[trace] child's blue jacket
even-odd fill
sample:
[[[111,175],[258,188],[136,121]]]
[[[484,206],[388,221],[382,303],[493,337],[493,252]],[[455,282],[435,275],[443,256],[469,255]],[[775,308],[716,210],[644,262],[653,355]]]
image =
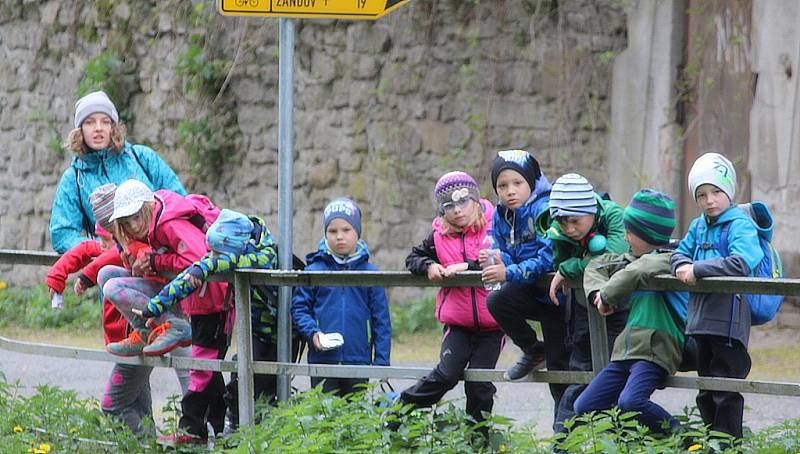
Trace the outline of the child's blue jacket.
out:
[[[720,215],[711,225],[703,214],[692,222],[685,236],[681,241],[671,260],[672,274],[683,264],[693,264],[694,273],[697,278],[716,276],[752,276],[763,256],[756,227],[751,218],[742,210],[736,206],[732,206]],[[686,334],[695,335],[714,335],[739,340],[744,346],[748,345],[751,322],[750,311],[746,300],[737,298],[734,303],[733,295],[717,293],[694,293],[690,293]],[[724,258],[714,246],[718,242],[723,224],[728,224],[728,255]]]
[[[309,343],[308,362],[326,364],[352,364],[390,366],[391,334],[391,324],[387,298],[384,289],[380,287],[317,287],[298,287],[294,292],[292,306],[292,316],[299,330]],[[369,256],[367,245],[363,240],[359,240],[354,254],[344,263],[337,262],[331,254],[323,237],[317,251],[307,255],[307,264],[306,271],[378,271],[377,267],[368,262]],[[317,351],[312,344],[313,334],[319,331],[326,333],[340,332],[345,340],[342,347],[328,351]]]
[[[553,257],[550,240],[537,232],[537,218],[548,210],[551,185],[543,175],[537,180],[534,190],[526,204],[515,210],[508,208],[500,202],[492,218],[493,235],[506,267],[506,281],[518,284],[530,284],[536,281],[542,274],[552,271],[553,265]]]

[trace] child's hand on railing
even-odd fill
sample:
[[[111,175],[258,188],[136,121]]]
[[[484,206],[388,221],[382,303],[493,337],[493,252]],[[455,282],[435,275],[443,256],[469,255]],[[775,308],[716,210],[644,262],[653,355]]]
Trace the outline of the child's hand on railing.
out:
[[[684,283],[688,285],[694,285],[696,282],[696,277],[694,273],[692,264],[686,264],[677,268],[675,272],[677,279]]]
[[[560,303],[557,297],[557,292],[560,290],[563,294],[567,294],[569,290],[569,284],[566,278],[557,270],[551,282],[549,293],[550,298],[554,305],[558,306]]]
[[[442,279],[446,270],[441,264],[437,263],[433,263],[428,267],[427,272],[427,276],[430,281],[435,282],[440,282]]]
[[[462,263],[452,264],[448,266],[444,269],[443,276],[447,278],[453,276],[459,272],[466,271],[468,268],[468,263],[464,262]]]

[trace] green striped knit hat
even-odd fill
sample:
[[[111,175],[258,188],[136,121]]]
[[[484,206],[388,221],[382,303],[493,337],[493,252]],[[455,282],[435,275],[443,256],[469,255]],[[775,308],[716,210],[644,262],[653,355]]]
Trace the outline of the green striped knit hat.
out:
[[[631,233],[650,244],[659,246],[668,244],[676,224],[673,200],[666,194],[650,189],[642,189],[634,195],[624,212],[623,221],[625,228]]]

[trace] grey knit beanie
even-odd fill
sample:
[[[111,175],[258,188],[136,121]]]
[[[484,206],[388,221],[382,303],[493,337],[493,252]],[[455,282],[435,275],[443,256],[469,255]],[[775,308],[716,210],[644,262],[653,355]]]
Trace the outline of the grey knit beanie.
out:
[[[74,128],[80,128],[84,120],[91,115],[95,113],[103,113],[109,116],[115,124],[119,122],[119,116],[116,108],[106,93],[102,91],[96,91],[86,95],[78,100],[75,105],[75,111]]]
[[[597,203],[593,187],[586,178],[578,174],[570,173],[562,176],[556,180],[551,189],[549,207],[551,217],[574,216],[582,216],[595,214],[597,211]]]
[[[112,224],[109,220],[113,212],[113,205],[114,197],[117,186],[113,183],[109,183],[100,186],[95,189],[90,196],[89,199],[95,219],[103,228],[110,231]]]

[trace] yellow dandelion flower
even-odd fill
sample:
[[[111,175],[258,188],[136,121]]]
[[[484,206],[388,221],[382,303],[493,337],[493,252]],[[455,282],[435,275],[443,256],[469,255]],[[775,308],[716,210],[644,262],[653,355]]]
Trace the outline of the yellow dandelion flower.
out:
[[[690,452],[698,451],[698,450],[702,449],[702,445],[700,444],[694,444],[689,447],[688,450]]]
[[[34,448],[32,447],[28,449],[28,453],[32,453],[34,452]]]
[[[18,425],[13,427],[13,432],[15,433],[19,433],[23,432],[23,428],[20,426]]]
[[[6,282],[1,280],[0,281],[0,289],[6,289],[8,286]]]
[[[69,433],[76,433],[77,431],[78,430],[74,427],[70,428],[69,429]]]
[[[47,451],[37,448],[38,449],[34,449],[33,452],[35,454],[47,454]]]
[[[506,452],[506,445],[504,444],[500,444],[498,447],[499,452]]]

